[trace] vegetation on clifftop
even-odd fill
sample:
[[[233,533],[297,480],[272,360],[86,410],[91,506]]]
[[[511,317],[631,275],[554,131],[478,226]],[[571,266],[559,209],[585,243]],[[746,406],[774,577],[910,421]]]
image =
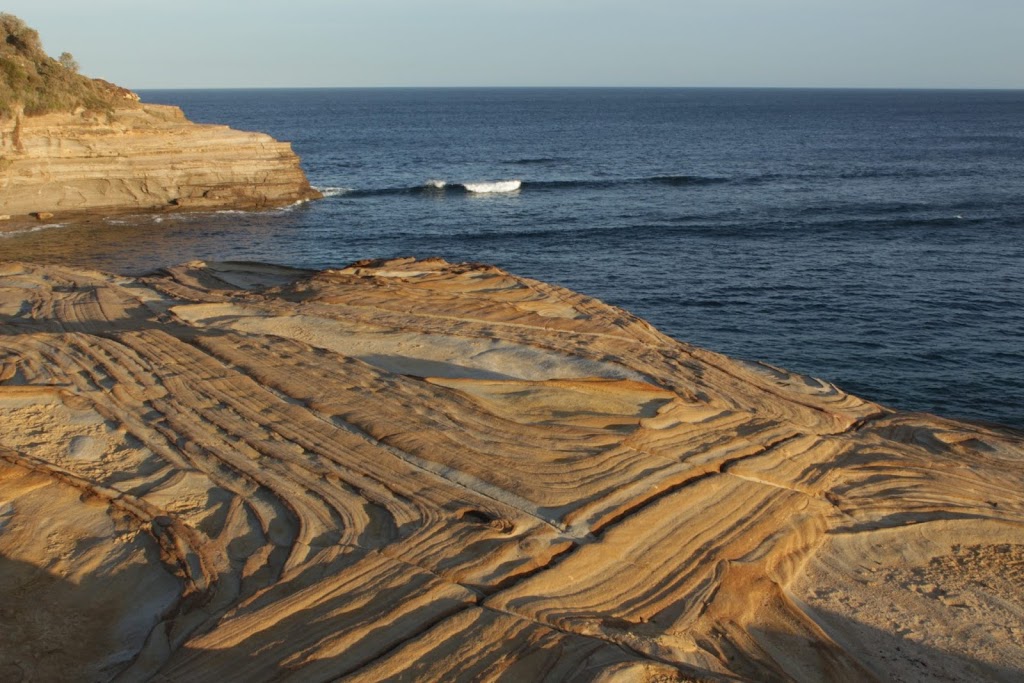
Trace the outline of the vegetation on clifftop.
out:
[[[93,111],[109,111],[115,108],[133,105],[137,98],[133,93],[103,80],[88,78],[78,73],[78,65],[71,54],[66,52],[57,59],[50,58],[44,51],[38,33],[13,14],[0,13],[0,118],[12,116],[21,109],[28,116],[57,112],[72,112],[80,107]]]

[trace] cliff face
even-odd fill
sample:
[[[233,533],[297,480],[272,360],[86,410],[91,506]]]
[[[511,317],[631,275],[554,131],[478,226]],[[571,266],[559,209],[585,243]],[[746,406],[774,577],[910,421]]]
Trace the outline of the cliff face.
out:
[[[236,131],[224,126],[192,124],[178,108],[139,104],[137,94],[108,82],[78,74],[78,65],[68,52],[55,61],[45,53],[38,33],[12,14],[0,13],[0,215],[155,209],[265,208],[320,197],[307,181],[290,146],[262,134]]]
[[[318,273],[255,265],[190,263],[144,279],[61,268],[0,263],[0,669],[0,679],[207,681],[250,680],[752,681],[1021,680],[1024,671],[1024,441],[1017,433],[891,410],[846,394],[830,384],[756,363],[740,362],[672,340],[630,314],[573,292],[487,267],[407,260],[369,263]]]
[[[15,215],[36,212],[67,212],[169,208],[258,208],[282,205],[321,196],[309,184],[290,145],[259,133],[236,131],[225,126],[192,124],[177,107],[144,104],[136,108],[115,109],[112,113],[53,113],[37,116],[16,116],[0,121],[0,213]]]

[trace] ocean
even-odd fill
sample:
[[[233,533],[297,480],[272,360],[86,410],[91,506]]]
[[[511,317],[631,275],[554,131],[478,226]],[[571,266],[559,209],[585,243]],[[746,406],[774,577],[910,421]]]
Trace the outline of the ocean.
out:
[[[1024,91],[929,91],[734,89],[366,89],[142,91],[143,101],[180,105],[192,120],[262,131],[292,142],[312,183],[328,195],[323,200],[269,212],[116,217],[91,226],[57,227],[0,239],[0,257],[72,264],[134,274],[192,259],[267,261],[305,267],[336,267],[361,258],[413,255],[492,263],[518,274],[557,283],[627,308],[678,339],[740,358],[756,359],[829,380],[844,390],[894,407],[1024,427]]]

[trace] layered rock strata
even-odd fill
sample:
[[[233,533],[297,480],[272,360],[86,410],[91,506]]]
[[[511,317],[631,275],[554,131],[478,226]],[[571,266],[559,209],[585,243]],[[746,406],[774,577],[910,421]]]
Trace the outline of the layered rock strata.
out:
[[[0,119],[0,214],[15,216],[42,212],[59,214],[94,211],[164,209],[248,209],[278,206],[321,196],[309,184],[290,145],[260,133],[236,131],[226,126],[190,123],[177,107],[147,104],[115,109],[107,113],[56,113]]]
[[[0,581],[3,590],[0,678],[14,680],[222,681],[293,680],[721,681],[1019,680],[1024,670],[1024,441],[1016,432],[891,411],[822,382],[757,363],[740,362],[669,339],[636,317],[593,299],[490,267],[408,259],[360,264],[318,273],[255,265],[191,263],[142,279],[22,263],[0,269]]]

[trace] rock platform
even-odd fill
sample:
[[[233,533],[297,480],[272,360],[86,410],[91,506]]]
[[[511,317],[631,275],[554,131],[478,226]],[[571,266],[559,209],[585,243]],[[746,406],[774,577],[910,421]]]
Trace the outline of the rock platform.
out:
[[[192,262],[141,278],[12,262],[0,268],[0,680],[226,681],[291,680],[721,681],[1021,680],[1024,662],[1024,439],[1014,431],[889,410],[820,381],[759,363],[737,361],[669,338],[635,316],[584,295],[480,265],[399,258],[316,272],[265,265]]]

